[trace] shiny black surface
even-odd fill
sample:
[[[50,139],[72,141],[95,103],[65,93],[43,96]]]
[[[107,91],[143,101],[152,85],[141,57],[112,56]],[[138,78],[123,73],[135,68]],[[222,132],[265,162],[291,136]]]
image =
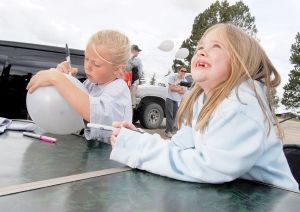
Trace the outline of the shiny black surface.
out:
[[[0,41],[0,117],[19,119],[24,119],[28,118],[25,99],[27,92],[26,87],[32,76],[40,70],[43,70],[56,67],[58,63],[66,60],[65,47],[59,47],[16,42],[6,41]],[[78,68],[79,71],[77,76],[80,81],[84,81],[86,77],[85,76],[83,64],[84,62],[84,51],[75,49],[70,49],[72,66]]]
[[[110,168],[124,166],[108,159],[111,149],[110,145],[98,142],[88,142],[84,139],[80,137],[72,135],[68,136],[63,136],[47,134],[58,139],[56,144],[49,144],[41,142],[37,139],[23,136],[21,132],[7,131],[4,134],[0,135],[0,147],[1,151],[0,158],[0,186],[2,187],[12,185],[59,177]]]
[[[241,180],[237,180],[233,182],[217,185],[182,182],[140,171],[134,170],[61,185],[12,195],[0,197],[0,211],[104,211],[214,211],[298,211],[300,206],[300,194],[252,182]],[[14,184],[79,173],[121,166],[122,165],[109,160],[110,146],[105,144],[93,143],[88,144],[84,139],[74,136],[55,136],[59,139],[56,145],[44,144],[35,139],[27,138],[16,132],[7,132],[0,136],[1,160],[1,171],[0,177],[1,187]]]

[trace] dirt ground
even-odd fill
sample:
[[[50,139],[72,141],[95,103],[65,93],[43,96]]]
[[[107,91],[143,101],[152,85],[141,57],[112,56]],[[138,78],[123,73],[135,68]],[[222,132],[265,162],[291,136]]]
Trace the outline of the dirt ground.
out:
[[[288,120],[288,121],[281,123],[281,125],[284,130],[285,135],[284,144],[299,144],[300,146],[300,121],[298,120]],[[165,118],[160,128],[152,130],[144,129],[146,131],[152,134],[156,133],[160,134],[162,138],[166,139],[165,132],[164,134],[165,128]],[[135,125],[142,128],[140,124],[138,123]]]
[[[300,146],[300,121],[298,120],[289,120],[287,121],[282,123],[281,126],[283,127],[285,135],[284,143],[287,144],[299,144]]]

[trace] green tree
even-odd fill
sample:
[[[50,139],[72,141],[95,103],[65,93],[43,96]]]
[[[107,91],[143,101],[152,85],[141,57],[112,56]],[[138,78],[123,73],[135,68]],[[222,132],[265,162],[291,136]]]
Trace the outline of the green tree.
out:
[[[172,73],[170,69],[166,75],[163,76],[167,76]]]
[[[142,72],[140,77],[139,84],[140,85],[145,83],[146,82],[145,77],[145,76],[144,72]]]
[[[294,65],[294,69],[289,73],[289,80],[287,84],[283,87],[284,91],[283,97],[281,103],[288,109],[292,108],[290,109],[300,108],[300,33],[298,32],[295,38],[295,42],[291,47],[291,53],[290,62]]]
[[[295,38],[295,42],[296,41],[293,45],[292,43],[291,49],[291,53],[290,62],[296,66],[299,67],[300,65],[300,33],[298,32]]]
[[[187,48],[191,54],[186,58],[184,62],[180,60],[174,60],[172,68],[175,70],[180,65],[186,65],[190,70],[190,62],[196,48],[197,43],[207,29],[213,25],[220,23],[224,23],[229,22],[235,25],[240,27],[247,32],[252,35],[256,35],[257,31],[255,23],[255,17],[250,14],[248,6],[247,6],[241,1],[236,2],[234,5],[229,5],[228,1],[226,0],[221,2],[217,1],[209,6],[210,7],[196,17],[194,21],[190,37],[183,41],[181,48]]]
[[[277,92],[275,88],[274,87],[271,91],[271,104],[274,109],[278,108],[279,106],[279,102],[280,100],[278,96],[277,97]]]
[[[153,74],[150,81],[150,85],[155,85],[156,80],[156,76],[154,72]]]

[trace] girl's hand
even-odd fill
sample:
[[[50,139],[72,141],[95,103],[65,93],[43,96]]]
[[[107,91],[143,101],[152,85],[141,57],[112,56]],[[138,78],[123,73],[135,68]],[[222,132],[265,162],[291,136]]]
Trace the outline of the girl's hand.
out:
[[[135,130],[137,129],[132,123],[125,121],[121,122],[113,122],[112,126],[113,126],[114,129],[111,136],[111,144],[113,149],[115,147],[117,138],[120,132],[120,129],[123,127],[129,129]]]
[[[78,72],[78,69],[76,68],[71,67],[71,65],[66,61],[63,62],[57,65],[56,70],[61,72],[64,73],[68,74],[70,73],[73,75],[71,76],[76,76]]]
[[[53,81],[59,76],[57,75],[61,75],[61,73],[57,72],[54,68],[50,68],[52,69],[44,70],[40,71],[32,77],[28,84],[26,88],[27,89],[29,93],[31,93],[39,87],[50,86],[48,85],[53,85]]]

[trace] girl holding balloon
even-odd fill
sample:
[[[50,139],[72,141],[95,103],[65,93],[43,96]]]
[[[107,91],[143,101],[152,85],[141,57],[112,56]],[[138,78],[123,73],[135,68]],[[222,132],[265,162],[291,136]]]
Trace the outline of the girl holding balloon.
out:
[[[27,87],[29,93],[33,92],[39,87],[53,85],[63,97],[72,107],[76,111],[81,115],[85,122],[98,123],[98,124],[111,125],[113,121],[131,121],[132,117],[132,108],[130,92],[125,82],[120,76],[123,74],[124,68],[130,56],[130,43],[128,37],[118,31],[108,30],[102,30],[91,36],[85,50],[85,57],[84,66],[87,80],[83,83],[88,92],[88,94],[71,82],[64,73],[68,73],[77,74],[77,69],[70,67],[70,64],[66,61],[60,64],[56,68],[41,71],[32,77]],[[85,136],[88,140],[93,139],[101,140],[105,142],[109,142],[111,132],[92,128],[85,128]]]

